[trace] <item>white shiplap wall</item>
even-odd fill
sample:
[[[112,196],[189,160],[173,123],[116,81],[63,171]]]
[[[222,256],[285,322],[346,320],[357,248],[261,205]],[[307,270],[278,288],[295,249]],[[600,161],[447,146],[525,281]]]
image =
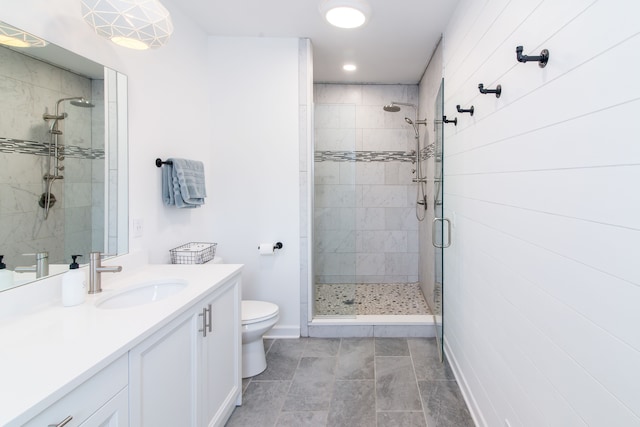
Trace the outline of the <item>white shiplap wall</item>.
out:
[[[478,425],[503,427],[507,419],[511,426],[640,426],[640,119],[640,2],[633,0],[462,0],[444,36],[445,115],[458,118],[458,126],[447,125],[445,136],[445,214],[454,221],[453,245],[445,251],[444,317],[446,348]],[[535,63],[517,63],[515,46],[524,45],[524,54],[537,55],[544,47],[550,51],[550,63],[543,70]],[[476,87],[481,82],[489,89],[502,84],[503,96],[481,95]],[[476,107],[474,115],[456,113],[456,105]]]

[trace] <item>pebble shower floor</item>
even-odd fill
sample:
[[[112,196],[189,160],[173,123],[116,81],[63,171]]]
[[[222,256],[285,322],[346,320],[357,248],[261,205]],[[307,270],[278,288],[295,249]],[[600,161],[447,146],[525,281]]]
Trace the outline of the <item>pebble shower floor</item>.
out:
[[[374,284],[316,284],[315,305],[316,315],[323,316],[356,315],[427,315],[432,314],[426,302],[418,283],[378,283]]]

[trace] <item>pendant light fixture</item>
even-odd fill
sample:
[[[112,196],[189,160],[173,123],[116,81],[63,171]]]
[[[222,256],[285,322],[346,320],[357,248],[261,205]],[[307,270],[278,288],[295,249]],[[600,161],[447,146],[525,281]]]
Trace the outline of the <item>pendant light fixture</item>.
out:
[[[40,38],[2,22],[0,22],[0,44],[13,47],[43,47],[48,44],[46,41]]]
[[[129,48],[142,50],[150,48],[157,48],[166,44],[173,31],[173,26],[169,12],[158,0],[81,0],[82,14],[83,18],[95,31],[99,35],[106,38],[119,45]]]

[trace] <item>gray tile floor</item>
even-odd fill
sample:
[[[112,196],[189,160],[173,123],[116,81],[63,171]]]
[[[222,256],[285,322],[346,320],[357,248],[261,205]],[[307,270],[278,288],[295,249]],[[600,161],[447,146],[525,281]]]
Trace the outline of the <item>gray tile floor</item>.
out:
[[[265,340],[268,367],[264,372],[252,378],[243,380],[243,405],[236,408],[226,426],[233,427],[301,426],[388,427],[459,427],[474,426],[457,384],[448,365],[439,362],[435,339],[430,338],[302,338],[293,340]]]

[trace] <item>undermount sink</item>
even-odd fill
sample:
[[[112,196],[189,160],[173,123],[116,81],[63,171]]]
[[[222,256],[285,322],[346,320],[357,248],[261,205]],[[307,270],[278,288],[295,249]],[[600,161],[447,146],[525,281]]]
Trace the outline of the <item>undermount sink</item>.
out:
[[[176,279],[165,279],[161,281],[157,280],[131,286],[125,289],[99,299],[96,303],[96,307],[103,309],[115,309],[128,308],[147,304],[159,301],[169,297],[185,289],[188,283],[184,280]]]

